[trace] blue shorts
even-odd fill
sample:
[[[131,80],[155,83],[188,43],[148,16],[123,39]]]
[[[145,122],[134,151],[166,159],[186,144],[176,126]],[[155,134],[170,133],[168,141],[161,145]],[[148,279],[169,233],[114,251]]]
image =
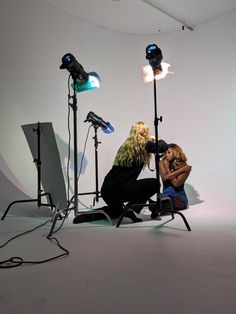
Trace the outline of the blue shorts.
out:
[[[185,203],[186,208],[188,208],[188,201],[187,196],[184,189],[179,190],[177,191],[171,186],[168,187],[164,189],[163,190],[162,195],[165,196],[177,196],[181,198]]]

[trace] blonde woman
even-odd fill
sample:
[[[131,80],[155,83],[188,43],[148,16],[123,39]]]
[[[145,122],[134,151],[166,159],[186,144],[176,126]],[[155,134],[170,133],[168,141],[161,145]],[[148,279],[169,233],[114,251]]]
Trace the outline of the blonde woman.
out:
[[[151,153],[155,153],[155,147],[156,143],[153,136],[150,133],[149,127],[145,123],[140,121],[134,124],[131,128],[129,136],[119,149],[116,155],[112,168],[106,176],[101,189],[101,196],[108,206],[106,212],[113,218],[119,217],[122,212],[124,202],[129,202],[130,204],[145,204],[149,198],[155,194],[157,190],[157,182],[156,178],[149,178],[137,180],[138,177],[143,168],[148,165],[151,157]],[[158,140],[158,150],[161,154],[168,149],[168,145],[162,140]],[[135,222],[143,221],[136,216],[134,212],[130,210],[131,211],[127,211],[127,216]],[[139,214],[142,209],[143,208],[137,207],[134,211]]]
[[[174,144],[169,144],[169,148],[164,154],[159,166],[160,174],[163,184],[163,190],[162,195],[171,197],[174,209],[178,210],[182,210],[188,208],[188,199],[184,188],[184,184],[190,174],[191,168],[187,163],[187,159],[182,149],[178,145],[173,143]]]

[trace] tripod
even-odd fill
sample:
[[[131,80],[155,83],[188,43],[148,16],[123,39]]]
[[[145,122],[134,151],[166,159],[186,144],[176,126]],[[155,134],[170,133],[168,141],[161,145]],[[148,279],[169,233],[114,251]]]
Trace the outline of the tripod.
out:
[[[16,200],[9,204],[2,217],[1,220],[4,220],[6,216],[12,205],[16,204],[17,203],[36,202],[38,207],[45,206],[50,206],[53,211],[53,209],[54,205],[53,205],[50,193],[42,193],[41,184],[41,152],[40,137],[41,133],[40,126],[40,122],[37,123],[37,128],[33,128],[33,132],[36,132],[37,134],[37,157],[32,161],[36,164],[37,170],[37,197],[36,199],[22,200]],[[44,196],[48,196],[49,202],[49,204],[46,204],[42,203],[42,197]]]

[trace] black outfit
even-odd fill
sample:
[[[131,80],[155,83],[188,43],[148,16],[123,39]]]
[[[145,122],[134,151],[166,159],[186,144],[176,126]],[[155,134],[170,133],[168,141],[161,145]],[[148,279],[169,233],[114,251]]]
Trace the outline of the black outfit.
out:
[[[143,163],[139,163],[139,164],[134,161],[131,166],[113,166],[106,176],[102,185],[101,190],[101,196],[108,206],[106,212],[113,218],[119,217],[123,210],[123,202],[129,202],[131,206],[131,204],[145,204],[149,198],[155,194],[157,190],[157,185],[158,183],[156,178],[150,178],[137,180],[138,177],[144,165]],[[162,140],[158,140],[158,152],[161,153],[165,152],[168,148],[168,145]],[[151,153],[156,153],[156,142],[148,142],[146,146],[146,150]],[[142,209],[142,207],[138,206],[133,208],[138,214]]]

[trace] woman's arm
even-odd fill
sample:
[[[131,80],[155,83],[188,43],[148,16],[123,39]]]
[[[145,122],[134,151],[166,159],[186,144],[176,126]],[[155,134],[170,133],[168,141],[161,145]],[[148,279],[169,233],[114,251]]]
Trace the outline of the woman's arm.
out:
[[[180,186],[185,183],[185,182],[187,179],[189,175],[190,171],[188,172],[186,172],[182,173],[173,179],[171,181],[171,185],[175,188],[179,187]]]
[[[180,168],[179,169],[172,172],[170,171],[168,162],[166,159],[162,159],[164,160],[161,160],[159,165],[160,175],[162,179],[163,182],[167,181],[171,181],[171,183],[173,187],[177,187],[183,184],[186,180],[189,175],[190,171],[191,171],[191,167],[187,165]]]

